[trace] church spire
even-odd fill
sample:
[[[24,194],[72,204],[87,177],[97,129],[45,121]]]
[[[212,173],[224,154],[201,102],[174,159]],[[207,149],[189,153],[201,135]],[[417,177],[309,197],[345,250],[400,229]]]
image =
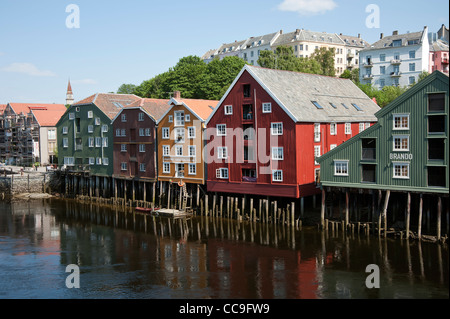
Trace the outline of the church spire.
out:
[[[68,85],[66,96],[66,105],[72,105],[74,102],[73,94],[71,86],[70,80],[69,78]]]

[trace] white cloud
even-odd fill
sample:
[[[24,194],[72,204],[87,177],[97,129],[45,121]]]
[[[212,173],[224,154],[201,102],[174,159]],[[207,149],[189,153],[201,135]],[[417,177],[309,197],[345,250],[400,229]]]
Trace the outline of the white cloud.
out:
[[[0,51],[0,56],[4,56],[5,54],[5,53]]]
[[[57,75],[53,72],[46,70],[40,70],[34,65],[30,63],[12,63],[12,64],[8,66],[3,68],[2,70],[6,72],[21,73],[26,74],[31,76],[44,77],[53,77]]]
[[[326,11],[330,11],[338,7],[334,0],[284,0],[278,7],[279,10],[284,11],[288,11],[297,12],[302,15],[321,14],[325,13]]]
[[[71,81],[72,83],[77,84],[94,85],[99,83],[96,80],[87,78],[88,79],[77,80]]]

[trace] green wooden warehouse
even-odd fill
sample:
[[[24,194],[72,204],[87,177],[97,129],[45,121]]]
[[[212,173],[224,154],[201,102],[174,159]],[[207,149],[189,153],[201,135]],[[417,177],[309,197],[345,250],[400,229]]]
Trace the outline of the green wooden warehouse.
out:
[[[325,198],[325,191],[334,188],[345,192],[352,191],[371,193],[375,191],[386,191],[385,204],[387,208],[390,192],[397,192],[407,194],[408,201],[406,205],[409,213],[411,198],[411,194],[419,194],[421,206],[423,194],[435,195],[440,219],[441,197],[446,198],[447,212],[448,206],[449,178],[448,174],[449,154],[448,136],[449,120],[449,77],[441,72],[436,71],[410,89],[390,104],[375,114],[378,120],[376,124],[317,159],[321,167],[320,183]],[[406,220],[408,228],[409,220]]]

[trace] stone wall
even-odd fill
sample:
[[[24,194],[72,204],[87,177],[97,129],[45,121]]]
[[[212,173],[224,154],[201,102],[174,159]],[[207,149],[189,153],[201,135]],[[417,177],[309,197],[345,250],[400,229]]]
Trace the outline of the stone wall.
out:
[[[48,191],[47,187],[51,179],[53,174],[43,174],[39,173],[29,174],[26,173],[22,175],[18,174],[14,175],[0,176],[0,194],[11,195],[21,194],[26,193],[44,193]]]

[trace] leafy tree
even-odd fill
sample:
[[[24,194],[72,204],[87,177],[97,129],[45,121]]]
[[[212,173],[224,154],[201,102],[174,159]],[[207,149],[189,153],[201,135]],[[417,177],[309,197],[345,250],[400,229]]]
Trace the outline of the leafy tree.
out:
[[[297,59],[294,54],[293,48],[289,46],[280,46],[276,48],[275,52],[269,50],[265,50],[261,52],[258,60],[258,64],[262,67],[273,69],[294,71],[298,68],[296,67],[297,63]]]
[[[355,68],[351,70],[347,69],[341,74],[340,78],[343,78],[352,80],[355,84],[359,84],[360,83],[359,78],[359,69],[357,68]]]
[[[426,71],[422,71],[419,75],[418,77],[418,81],[417,83],[423,80],[428,76],[430,75],[430,73]]]
[[[132,84],[123,84],[118,88],[117,93],[118,94],[133,94],[136,88],[136,86]]]
[[[311,55],[311,59],[315,60],[320,64],[321,68],[321,75],[332,76],[332,77],[336,76],[335,65],[335,48],[332,48],[328,49],[323,47],[319,49],[316,49],[314,53]]]

